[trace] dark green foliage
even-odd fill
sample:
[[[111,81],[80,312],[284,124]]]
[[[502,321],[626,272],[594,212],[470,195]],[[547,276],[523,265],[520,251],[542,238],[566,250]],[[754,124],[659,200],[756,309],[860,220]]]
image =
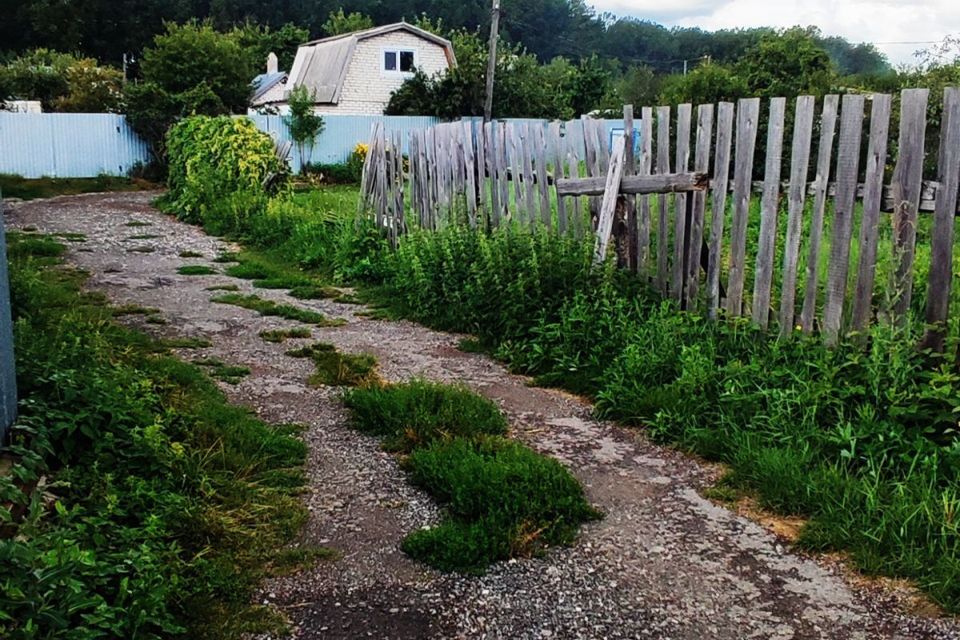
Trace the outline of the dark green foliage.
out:
[[[346,163],[338,164],[311,164],[306,167],[305,173],[322,177],[323,182],[327,184],[359,184],[361,179],[362,165]]]
[[[203,258],[204,254],[194,251],[186,250],[188,251],[183,251],[179,253],[179,257],[187,259],[192,258]]]
[[[291,357],[312,359],[316,367],[316,372],[310,377],[310,384],[317,386],[368,386],[379,382],[376,372],[377,360],[369,354],[342,354],[332,345],[324,343],[317,343],[300,349],[288,351],[287,355]]]
[[[158,159],[164,157],[163,140],[168,128],[181,118],[192,115],[219,115],[245,112],[250,92],[250,84],[256,67],[251,56],[232,35],[216,32],[210,24],[193,21],[182,25],[166,23],[165,32],[154,37],[152,46],[145,49],[140,64],[144,81],[125,85],[125,112],[131,127],[153,146]]]
[[[345,402],[352,412],[354,426],[360,431],[385,438],[386,446],[391,450],[408,452],[436,441],[454,438],[471,438],[480,435],[501,435],[507,432],[507,422],[496,406],[490,401],[462,386],[451,386],[419,380],[404,384],[351,390],[345,395]]]
[[[321,326],[338,326],[343,322],[327,319],[323,314],[290,305],[280,304],[260,298],[255,295],[245,295],[237,293],[229,293],[213,298],[212,302],[237,306],[255,311],[264,316],[275,316],[310,324]]]
[[[294,298],[307,300],[326,299],[334,299],[339,297],[343,294],[340,290],[334,287],[314,285],[304,285],[293,287],[288,293]]]
[[[206,288],[207,291],[219,291],[236,292],[240,290],[237,285],[219,285]]]
[[[9,245],[8,256],[10,260],[22,257],[60,258],[66,251],[66,246],[55,239],[47,236],[40,236],[30,237],[11,231],[7,236]]]
[[[401,545],[406,553],[441,570],[482,573],[491,562],[513,557],[534,555],[549,546],[568,545],[575,540],[580,524],[600,517],[599,513],[586,502],[582,488],[575,478],[555,460],[541,455],[518,443],[498,437],[484,437],[473,439],[458,438],[448,441],[438,441],[413,451],[406,463],[412,482],[426,490],[446,508],[446,519],[437,527],[411,533]]]
[[[294,328],[292,329],[285,329],[268,331],[264,331],[259,334],[262,339],[266,342],[273,343],[281,343],[288,339],[295,339],[310,338],[311,334],[310,330],[305,328]]]
[[[215,269],[205,265],[185,265],[178,268],[177,272],[179,275],[194,276],[214,275],[218,273]]]
[[[0,538],[0,566],[3,576],[0,636],[7,638],[127,638],[133,640],[180,637],[214,640],[278,629],[277,615],[250,604],[253,593],[281,548],[294,537],[307,517],[296,495],[303,483],[304,445],[284,430],[276,430],[254,418],[247,410],[229,405],[213,383],[196,367],[171,358],[146,335],[118,326],[100,297],[81,292],[82,274],[42,267],[45,260],[17,251],[10,264],[21,415],[3,455],[13,461],[12,475],[0,477],[5,535]]]

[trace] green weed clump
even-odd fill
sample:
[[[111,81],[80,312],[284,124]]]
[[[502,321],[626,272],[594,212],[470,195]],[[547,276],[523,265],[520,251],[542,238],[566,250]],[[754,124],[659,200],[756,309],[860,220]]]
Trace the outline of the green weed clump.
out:
[[[332,345],[324,343],[317,343],[300,349],[288,351],[286,355],[298,358],[309,358],[315,363],[316,371],[311,377],[309,383],[315,386],[346,386],[355,387],[376,384],[379,380],[376,372],[377,362],[375,358],[368,354],[342,354]]]
[[[573,544],[581,523],[600,518],[601,514],[588,504],[578,481],[557,461],[539,454],[516,442],[497,437],[484,437],[475,439],[458,438],[415,449],[406,463],[412,482],[427,491],[445,507],[446,518],[439,526],[414,532],[403,541],[402,548],[407,554],[441,570],[482,573],[489,564],[502,559],[535,555],[547,547]]]
[[[264,316],[274,316],[320,326],[339,326],[343,322],[335,320],[330,320],[320,313],[263,299],[255,295],[245,295],[237,293],[228,293],[223,295],[212,298],[212,302],[236,306],[255,311]]]
[[[381,387],[373,387],[351,390],[345,396],[345,404],[351,409],[353,426],[364,433],[385,438],[385,446],[390,450],[408,453],[417,447],[426,446],[435,441],[456,438],[471,438],[482,435],[504,435],[507,431],[507,421],[494,403],[462,386],[450,386],[422,380],[415,380],[408,383]]]
[[[264,331],[259,334],[262,339],[266,342],[273,343],[281,343],[288,339],[297,339],[310,338],[311,334],[310,330],[305,328],[293,328],[291,329],[285,329],[268,331]]]
[[[214,378],[235,385],[240,383],[242,379],[249,375],[251,371],[248,367],[231,365],[228,365],[221,360],[216,358],[207,358],[203,359],[194,360],[192,364],[208,368],[209,374]]]
[[[193,258],[203,258],[205,254],[195,251],[190,250],[182,251],[178,254],[180,258],[186,258],[184,259]]]
[[[445,519],[438,527],[412,532],[401,545],[406,553],[440,570],[482,574],[490,564],[507,558],[534,555],[549,546],[572,544],[581,523],[601,517],[586,501],[581,486],[561,464],[501,436],[507,432],[507,421],[492,402],[464,388],[416,380],[405,384],[352,389],[344,397],[351,411],[353,424],[360,431],[382,437],[384,449],[410,454],[404,463],[412,482],[429,492],[445,507]]]
[[[197,276],[216,275],[218,272],[214,269],[205,265],[185,265],[178,268],[177,272],[179,275],[192,276]]]
[[[48,258],[32,256],[14,239],[10,271],[21,414],[2,453],[14,466],[0,478],[3,582],[0,633],[3,638],[126,638],[137,640],[178,637],[219,640],[282,627],[278,614],[250,604],[256,588],[276,563],[286,562],[279,550],[294,539],[308,515],[297,495],[302,489],[305,447],[288,428],[274,428],[256,419],[248,410],[231,405],[201,369],[173,358],[147,335],[119,326],[101,298],[82,292],[83,274],[48,267]]]

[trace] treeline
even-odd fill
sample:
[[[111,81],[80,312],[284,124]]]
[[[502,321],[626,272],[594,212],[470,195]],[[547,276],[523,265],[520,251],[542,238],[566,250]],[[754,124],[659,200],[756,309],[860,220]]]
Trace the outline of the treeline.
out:
[[[43,48],[79,54],[118,67],[126,54],[136,58],[164,28],[163,23],[208,19],[222,32],[248,21],[277,30],[289,24],[305,30],[311,38],[329,34],[324,25],[332,11],[368,15],[376,25],[405,20],[412,22],[425,14],[448,29],[474,31],[486,38],[491,4],[489,0],[411,0],[401,3],[388,0],[288,0],[268,2],[245,0],[0,0],[0,50],[12,57],[30,49]],[[646,67],[658,74],[674,73],[708,58],[721,63],[734,61],[773,29],[765,28],[708,32],[697,28],[668,28],[652,22],[597,13],[583,0],[503,0],[501,28],[505,41],[520,46],[544,63],[560,55],[575,61],[593,55],[616,62],[625,70],[631,67]],[[876,74],[890,70],[886,59],[870,44],[851,44],[842,38],[816,36],[841,74]]]

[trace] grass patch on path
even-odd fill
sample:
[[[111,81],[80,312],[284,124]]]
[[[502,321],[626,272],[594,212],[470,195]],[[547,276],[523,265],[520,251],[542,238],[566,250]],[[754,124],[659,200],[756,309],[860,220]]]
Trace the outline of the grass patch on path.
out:
[[[194,360],[193,364],[207,368],[210,375],[215,378],[233,385],[240,384],[238,383],[252,372],[248,367],[242,366],[228,365],[221,360],[214,358],[207,358],[203,359]]]
[[[285,329],[266,331],[261,332],[259,335],[265,342],[272,343],[282,343],[288,339],[303,339],[310,338],[312,334],[310,330],[305,328],[293,328],[289,329]]]
[[[536,555],[551,546],[572,544],[581,524],[603,516],[587,502],[579,482],[558,462],[505,437],[507,421],[492,402],[462,387],[415,381],[406,384],[349,390],[344,398],[352,413],[354,427],[364,432],[382,437],[385,449],[410,454],[403,463],[412,482],[430,493],[445,509],[445,518],[439,526],[410,533],[401,544],[404,552],[440,570],[482,574],[491,563],[510,558]]]
[[[177,272],[179,275],[192,276],[198,276],[215,275],[219,273],[216,270],[206,265],[185,265],[178,268]]]
[[[316,371],[311,377],[309,383],[315,386],[347,386],[354,387],[374,385],[380,381],[376,372],[377,362],[375,358],[368,354],[342,354],[332,345],[324,343],[318,343],[299,349],[288,351],[286,355],[297,358],[309,358],[315,363]]]
[[[261,298],[255,295],[245,295],[237,293],[230,293],[212,298],[212,302],[236,306],[255,311],[264,316],[274,316],[320,326],[339,326],[345,323],[341,320],[332,320],[320,313],[286,304],[278,304],[272,301]]]
[[[4,197],[28,200],[53,197],[63,195],[76,195],[86,193],[121,191],[137,191],[155,189],[159,186],[144,180],[123,177],[101,176],[93,178],[26,178],[16,175],[0,174],[0,189]]]

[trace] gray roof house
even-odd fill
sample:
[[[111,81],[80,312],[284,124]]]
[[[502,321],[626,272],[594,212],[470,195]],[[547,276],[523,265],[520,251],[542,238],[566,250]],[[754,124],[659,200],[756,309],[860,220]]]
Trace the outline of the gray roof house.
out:
[[[403,22],[308,42],[299,47],[290,74],[277,70],[275,57],[269,59],[267,73],[255,77],[251,109],[271,108],[283,113],[290,93],[296,86],[306,86],[315,96],[317,113],[382,115],[392,93],[418,69],[430,75],[446,71],[457,65],[451,42],[407,23]]]

